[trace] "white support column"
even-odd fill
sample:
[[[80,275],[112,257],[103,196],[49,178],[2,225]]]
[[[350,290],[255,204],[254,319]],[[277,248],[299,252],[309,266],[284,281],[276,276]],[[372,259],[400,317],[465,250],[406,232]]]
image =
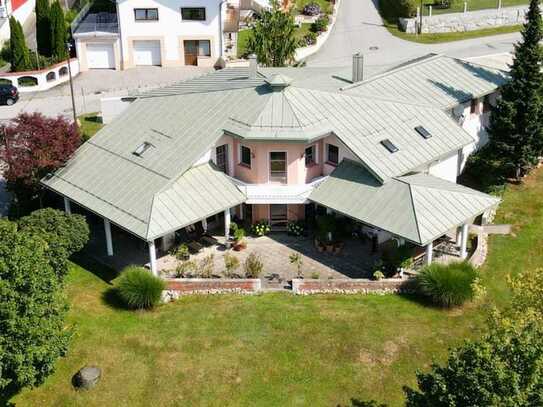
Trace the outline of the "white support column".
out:
[[[108,219],[104,218],[104,226],[106,241],[107,255],[109,256],[113,256],[113,249],[112,240],[111,227],[110,223]]]
[[[207,233],[208,228],[207,219],[202,219],[201,224],[202,222],[202,227],[205,233],[206,231]]]
[[[149,241],[148,244],[149,252],[150,264],[150,268],[153,275],[158,276],[157,264],[156,257],[156,253],[155,242],[153,241]]]
[[[228,241],[229,237],[230,226],[231,220],[230,209],[226,209],[224,212],[224,220],[225,240]]]
[[[466,259],[467,257],[467,249],[468,229],[469,224],[463,224],[461,230],[461,238],[460,255],[462,259]]]
[[[462,233],[462,228],[463,227],[459,226],[456,231],[456,245],[459,249],[461,245]]]
[[[430,242],[426,247],[426,255],[425,259],[426,261],[426,265],[430,265],[432,263],[433,255],[433,242]]]
[[[64,197],[64,203],[65,213],[69,215],[70,213],[71,215],[71,205],[70,200],[66,197]]]

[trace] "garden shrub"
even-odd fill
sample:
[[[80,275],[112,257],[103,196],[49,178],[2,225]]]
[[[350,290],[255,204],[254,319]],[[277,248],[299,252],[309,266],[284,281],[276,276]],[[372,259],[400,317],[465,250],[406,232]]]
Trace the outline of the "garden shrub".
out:
[[[303,235],[304,229],[304,227],[302,223],[298,221],[292,221],[287,223],[287,233],[291,235],[296,236],[298,237]]]
[[[434,263],[422,269],[416,277],[416,285],[418,293],[430,299],[434,304],[446,307],[458,306],[473,298],[473,285],[477,278],[478,274],[472,265],[466,262],[458,262],[445,265]]]
[[[320,14],[321,12],[321,7],[316,3],[312,2],[307,4],[303,7],[302,14],[309,16],[316,16]]]
[[[198,268],[198,264],[193,260],[184,260],[186,261],[182,261],[176,266],[175,273],[176,278],[181,278],[190,277],[194,274],[195,274]]]
[[[260,220],[260,221],[256,223],[251,226],[251,233],[257,236],[263,236],[270,232],[271,228],[269,224],[266,220]]]
[[[205,257],[200,261],[199,268],[199,276],[202,278],[211,278],[213,274],[214,268],[214,254],[212,253]]]
[[[240,266],[240,262],[238,258],[232,254],[228,252],[224,254],[225,272],[226,273],[224,273],[227,278],[231,278],[235,276],[235,272]]]
[[[379,6],[380,12],[383,17],[390,22],[397,23],[399,17],[415,17],[417,8],[417,3],[413,0],[379,0]]]
[[[311,24],[310,31],[315,32],[313,33],[318,33],[326,31],[329,23],[329,17],[327,16],[321,16],[323,17],[319,17],[316,21]]]
[[[260,256],[255,253],[250,253],[245,261],[244,266],[244,273],[247,278],[258,278],[262,271],[264,266]]]
[[[302,46],[310,46],[316,44],[317,40],[317,35],[315,32],[311,32],[306,33],[302,39],[301,42],[302,42]]]
[[[189,259],[190,258],[190,254],[188,246],[184,243],[183,243],[178,246],[178,247],[173,249],[171,254],[179,261],[185,261]]]
[[[163,280],[152,275],[149,270],[142,267],[134,266],[128,266],[122,272],[116,283],[116,287],[118,291],[119,295],[122,300],[128,307],[136,309],[149,309],[154,307],[160,302],[162,292],[165,288],[165,284]]]
[[[323,240],[327,240],[329,232],[331,234],[333,239],[337,231],[337,221],[335,217],[330,214],[322,215],[317,217],[316,219],[319,238]]]

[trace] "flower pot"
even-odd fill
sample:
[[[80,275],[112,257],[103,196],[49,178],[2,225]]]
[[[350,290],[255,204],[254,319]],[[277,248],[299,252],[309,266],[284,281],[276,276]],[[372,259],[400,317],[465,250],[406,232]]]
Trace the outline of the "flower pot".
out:
[[[332,253],[334,250],[334,245],[332,244],[326,244],[326,252],[328,253]]]
[[[323,245],[319,244],[316,244],[316,245],[318,252],[322,253],[324,250],[325,249]]]

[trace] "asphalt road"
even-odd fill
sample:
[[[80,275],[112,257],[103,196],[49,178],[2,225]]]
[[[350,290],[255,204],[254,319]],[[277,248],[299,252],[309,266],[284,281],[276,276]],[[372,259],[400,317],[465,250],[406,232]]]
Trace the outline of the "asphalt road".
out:
[[[383,25],[381,18],[373,1],[369,0],[341,0],[337,20],[327,41],[317,53],[308,57],[306,61],[308,66],[347,66],[351,64],[352,55],[357,52],[362,52],[365,56],[365,62],[366,66],[385,67],[432,52],[437,53],[442,53],[452,56],[462,58],[508,52],[513,49],[513,44],[519,40],[520,34],[516,33],[438,44],[422,44],[406,41],[392,35]]]

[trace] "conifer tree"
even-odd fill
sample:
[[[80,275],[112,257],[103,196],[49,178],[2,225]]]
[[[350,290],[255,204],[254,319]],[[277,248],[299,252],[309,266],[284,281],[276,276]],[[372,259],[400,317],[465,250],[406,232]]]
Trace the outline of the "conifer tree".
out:
[[[58,0],[52,4],[50,13],[50,17],[51,43],[51,54],[58,60],[63,60],[67,58],[66,41],[67,38],[66,33],[67,33],[66,28],[64,17],[64,13],[62,9]]]
[[[514,170],[517,178],[521,175],[522,170],[528,168],[534,164],[543,150],[543,75],[541,71],[541,64],[543,60],[543,53],[539,42],[543,39],[542,20],[539,4],[539,0],[531,0],[527,16],[527,20],[522,30],[522,41],[515,46],[513,63],[510,70],[511,80],[502,89],[502,97],[491,113],[489,132],[491,150],[505,170]]]
[[[21,24],[11,15],[9,23],[10,25],[10,36],[11,66],[11,70],[14,72],[24,71],[30,68],[30,56],[29,49],[27,48],[23,31]]]
[[[37,46],[39,54],[46,56],[51,56],[51,30],[50,9],[49,0],[36,0],[36,5],[35,9],[36,17],[36,36]]]

